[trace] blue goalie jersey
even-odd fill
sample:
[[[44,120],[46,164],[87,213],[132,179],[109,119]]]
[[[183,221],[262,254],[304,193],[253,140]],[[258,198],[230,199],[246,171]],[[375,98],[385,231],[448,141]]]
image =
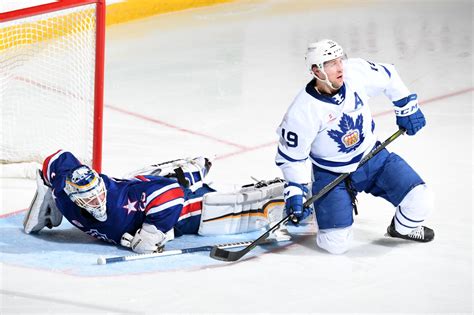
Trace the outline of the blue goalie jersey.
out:
[[[66,194],[64,190],[67,175],[76,167],[82,165],[72,153],[60,150],[44,160],[43,173],[45,184],[53,188],[53,197],[58,208],[69,222],[86,233],[96,238],[119,245],[121,237],[126,232],[134,235],[144,222],[153,224],[161,231],[165,233],[172,229],[180,218],[181,214],[188,214],[189,207],[183,208],[186,199],[185,191],[175,179],[156,176],[139,176],[135,178],[126,180],[113,178],[100,174],[105,184],[107,195],[106,205],[107,219],[103,222],[96,220],[85,210],[77,206]],[[197,209],[200,215],[200,207],[193,206],[193,209]]]

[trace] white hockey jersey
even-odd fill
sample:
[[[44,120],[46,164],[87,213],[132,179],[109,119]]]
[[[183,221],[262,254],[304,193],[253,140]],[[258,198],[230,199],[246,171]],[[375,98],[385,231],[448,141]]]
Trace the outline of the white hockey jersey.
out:
[[[304,162],[309,158],[318,167],[339,173],[351,172],[355,170],[362,157],[372,149],[378,140],[374,134],[374,123],[368,103],[370,97],[383,93],[393,102],[409,96],[410,92],[400,78],[394,66],[389,64],[374,63],[361,59],[349,59],[344,61],[344,83],[336,95],[331,96],[320,94],[315,88],[315,79],[308,83],[306,87],[298,94],[290,106],[277,131],[280,137],[276,159],[276,163],[282,170],[285,180],[300,183],[307,182],[307,169]]]

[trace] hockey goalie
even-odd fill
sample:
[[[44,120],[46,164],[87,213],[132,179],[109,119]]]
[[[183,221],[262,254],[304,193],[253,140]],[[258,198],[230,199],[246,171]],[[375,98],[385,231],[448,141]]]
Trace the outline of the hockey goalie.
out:
[[[244,186],[233,192],[220,192],[203,182],[211,167],[209,159],[203,157],[176,160],[154,165],[129,174],[122,179],[100,174],[82,163],[70,152],[60,150],[45,159],[41,170],[38,170],[36,193],[24,219],[24,232],[29,233],[37,233],[45,227],[52,228],[60,225],[63,217],[80,230],[94,237],[113,244],[118,244],[130,248],[137,253],[151,253],[163,250],[165,243],[184,234],[212,235],[245,233],[265,228],[281,220],[284,213],[284,202],[283,198],[284,182],[280,179],[259,182]],[[284,225],[274,232],[273,237],[279,240],[291,239]]]

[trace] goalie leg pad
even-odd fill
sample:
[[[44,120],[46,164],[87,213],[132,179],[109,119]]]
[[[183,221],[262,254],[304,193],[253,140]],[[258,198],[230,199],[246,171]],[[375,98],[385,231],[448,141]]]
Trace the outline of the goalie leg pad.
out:
[[[122,177],[127,179],[146,175],[167,177],[176,178],[181,185],[188,188],[193,192],[202,187],[202,182],[212,166],[210,159],[203,157],[194,157],[196,158],[179,159],[152,165],[146,167],[129,173]]]
[[[240,191],[228,193],[215,192],[204,195],[203,200],[203,206],[200,225],[198,234],[203,235],[236,234],[254,231],[266,227],[273,222],[277,222],[283,218],[284,205],[283,194],[284,184],[281,180],[262,186],[258,185],[244,186]]]
[[[45,185],[39,173],[36,180],[37,182],[37,190],[28,210],[25,216],[23,224],[25,233],[29,234],[38,232],[45,227],[52,228],[60,225],[63,216],[57,207],[52,196],[52,189]]]

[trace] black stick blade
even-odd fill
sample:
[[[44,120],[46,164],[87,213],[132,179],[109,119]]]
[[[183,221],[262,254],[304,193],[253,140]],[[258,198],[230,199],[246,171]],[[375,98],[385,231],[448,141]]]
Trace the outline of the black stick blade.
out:
[[[210,257],[215,259],[229,262],[230,261],[236,261],[242,257],[241,251],[230,251],[214,246],[211,251],[210,253]]]

